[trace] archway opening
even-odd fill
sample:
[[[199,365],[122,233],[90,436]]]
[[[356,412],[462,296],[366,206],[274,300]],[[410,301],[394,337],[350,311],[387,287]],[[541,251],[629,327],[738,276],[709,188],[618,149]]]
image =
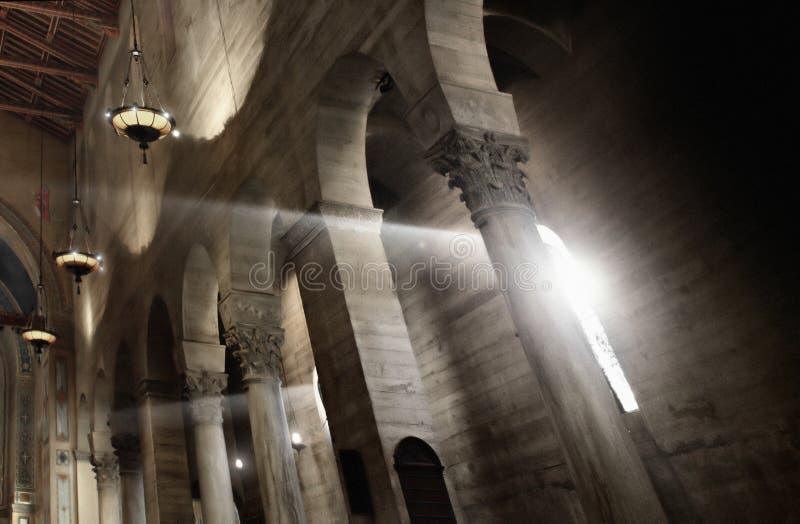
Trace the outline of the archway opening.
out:
[[[411,523],[429,523],[434,522],[441,523],[456,522],[456,520],[443,475],[443,467],[435,451],[426,443],[422,440],[414,437],[407,437],[399,443],[395,452],[395,468],[399,476]]]

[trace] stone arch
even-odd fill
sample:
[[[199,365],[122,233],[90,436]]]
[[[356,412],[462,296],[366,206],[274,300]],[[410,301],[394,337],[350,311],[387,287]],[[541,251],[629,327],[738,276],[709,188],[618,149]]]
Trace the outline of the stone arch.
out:
[[[122,341],[116,354],[116,361],[114,367],[114,375],[113,388],[111,429],[114,434],[120,433],[138,435],[138,427],[135,390],[136,387],[132,354],[127,344]]]
[[[406,437],[397,444],[394,455],[395,468],[398,474],[409,514],[412,522],[421,519],[429,518],[436,522],[456,522],[453,506],[443,476],[444,467],[432,447],[423,440],[415,437]]]
[[[194,244],[188,254],[184,268],[181,303],[183,340],[188,341],[219,345],[218,317],[218,305],[219,286],[213,264],[207,250],[201,244]]]
[[[37,233],[10,206],[0,199],[0,240],[4,241],[17,256],[26,271],[31,282],[35,285],[39,280],[38,259],[39,242]],[[72,295],[64,286],[65,279],[59,278],[55,271],[49,255],[50,251],[45,244],[43,250],[42,280],[46,288],[47,311],[49,315],[58,310],[68,310],[71,305]]]
[[[252,178],[245,181],[238,190],[232,201],[230,221],[229,244],[230,270],[230,285],[232,291],[263,292],[274,292],[274,285],[276,281],[276,270],[282,264],[281,252],[275,248],[280,245],[279,236],[274,233],[274,226],[280,222],[274,201],[269,196],[263,180]]]
[[[406,17],[398,22],[391,35],[375,43],[369,54],[388,67],[407,102],[408,108],[405,120],[425,149],[431,147],[455,126],[477,128],[512,135],[520,134],[512,96],[498,91],[491,68],[485,43],[483,21],[484,3],[467,0],[422,0],[411,4]],[[400,36],[405,44],[402,53],[397,51],[396,39]]]
[[[92,411],[89,405],[89,402],[85,394],[82,393],[78,401],[77,410],[77,433],[76,437],[77,443],[77,449],[82,450],[88,450],[88,438],[91,431],[92,419]]]
[[[97,372],[93,389],[92,413],[91,426],[92,432],[108,432],[110,425],[109,417],[112,411],[113,401],[113,385],[110,379],[106,374],[105,370],[101,367]]]
[[[483,13],[485,17],[497,17],[512,20],[546,36],[565,50],[571,50],[572,44],[572,36],[569,22],[584,3],[582,0],[542,0],[535,2],[520,2],[512,0],[483,0]]]
[[[140,440],[145,490],[145,506],[148,522],[186,522],[192,513],[191,505],[189,457],[187,451],[184,407],[180,396],[181,386],[180,369],[177,362],[176,340],[168,306],[161,296],[156,295],[152,299],[148,312],[145,351],[144,379],[137,384],[138,406],[138,424],[141,429]]]
[[[158,380],[168,383],[177,384],[178,380],[177,366],[175,356],[175,339],[167,305],[161,297],[155,296],[151,303],[148,316],[147,325],[145,377],[149,380]]]
[[[347,204],[369,208],[373,206],[367,179],[365,144],[367,118],[370,110],[379,97],[380,91],[374,87],[386,71],[378,62],[362,54],[351,54],[339,58],[324,79],[319,102],[316,138],[316,156],[319,181],[320,200]]]

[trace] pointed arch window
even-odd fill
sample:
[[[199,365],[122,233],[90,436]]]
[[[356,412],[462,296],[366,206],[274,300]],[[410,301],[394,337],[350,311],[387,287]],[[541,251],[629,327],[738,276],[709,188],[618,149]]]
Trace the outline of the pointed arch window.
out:
[[[621,407],[626,412],[637,411],[639,407],[629,383],[623,371],[597,314],[591,306],[591,297],[598,284],[593,278],[580,268],[559,236],[549,227],[539,224],[537,228],[544,243],[550,251],[559,278],[563,283],[569,302],[577,317],[593,353]]]

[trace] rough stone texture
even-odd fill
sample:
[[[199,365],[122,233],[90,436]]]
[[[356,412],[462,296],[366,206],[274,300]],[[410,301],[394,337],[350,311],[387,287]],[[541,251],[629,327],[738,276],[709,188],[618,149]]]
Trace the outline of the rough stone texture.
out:
[[[567,21],[570,53],[553,54],[549,46],[520,46],[529,27],[488,35],[489,44],[511,49],[541,76],[501,86],[512,94],[521,134],[530,140],[529,187],[538,216],[561,236],[579,259],[592,262],[605,275],[607,296],[595,305],[640,403],[641,413],[627,421],[667,513],[678,521],[789,520],[797,517],[798,470],[796,257],[791,256],[796,231],[765,208],[797,209],[779,176],[793,173],[794,163],[776,171],[769,157],[795,146],[772,125],[748,125],[755,113],[778,114],[786,110],[751,85],[782,73],[763,43],[781,40],[780,13],[738,19],[699,6],[646,11],[627,2],[600,2]],[[185,135],[153,145],[146,168],[135,146],[115,136],[100,115],[118,99],[128,40],[110,41],[99,68],[100,87],[89,96],[81,138],[90,150],[85,176],[87,213],[108,266],[102,276],[87,278],[74,315],[76,395],[91,399],[97,369],[111,369],[121,339],[133,347],[136,380],[148,376],[147,314],[155,295],[164,298],[176,340],[185,340],[183,273],[191,246],[203,245],[222,297],[233,287],[230,242],[230,201],[246,180],[262,181],[284,226],[292,225],[320,198],[318,124],[322,91],[389,69],[405,102],[401,114],[415,129],[391,134],[382,156],[366,145],[367,169],[399,195],[400,203],[386,214],[383,243],[400,279],[409,273],[417,241],[429,243],[420,253],[449,255],[449,240],[434,233],[440,230],[474,234],[465,209],[443,179],[413,163],[455,121],[516,133],[517,121],[508,118],[512,97],[495,92],[481,38],[480,2],[435,2],[159,1],[139,14],[154,82]],[[495,291],[445,292],[419,287],[397,293],[434,423],[431,432],[465,522],[582,520],[574,489],[503,300]],[[317,425],[312,384],[314,359],[303,315],[337,336],[348,323],[345,299],[328,297],[303,313],[298,293],[289,291],[283,300],[290,425],[298,424],[309,446],[297,458],[305,506],[311,521],[348,519],[330,441]],[[143,401],[140,410],[146,499],[171,501],[148,511],[148,522],[191,522],[187,455],[177,398]],[[18,119],[2,114],[2,200],[35,232],[31,195],[38,166],[38,133]],[[49,143],[47,165],[61,166],[53,178],[54,218],[63,219],[68,167],[67,145]],[[342,56],[372,53],[368,72],[329,75]],[[363,162],[333,166],[361,181]],[[730,85],[742,87],[723,102],[714,101]],[[410,153],[403,144],[417,136],[425,143]],[[470,265],[486,260],[480,241]],[[365,113],[338,121],[365,125]],[[362,152],[361,143],[340,144],[342,150]],[[127,28],[127,2],[122,3],[120,23]],[[204,326],[211,335],[216,316],[209,314]],[[722,127],[737,139],[716,140]],[[213,313],[215,297],[198,305]],[[770,38],[749,33],[760,24]],[[173,347],[159,348],[171,364]],[[765,154],[754,154],[769,139]],[[362,184],[357,198],[368,200]]]
[[[431,276],[428,272],[419,277],[423,284],[403,289],[411,280],[409,269],[413,263],[435,256],[442,263],[462,264],[469,274],[475,265],[489,262],[483,244],[455,192],[449,191],[445,178],[432,176],[387,215],[384,233],[389,259],[398,269],[399,292],[416,357],[429,399],[446,474],[455,488],[467,521],[496,522],[526,517],[555,522],[582,519],[582,513],[561,451],[521,346],[516,336],[506,304],[499,291],[488,289],[486,283],[474,290],[438,290],[429,285]],[[450,249],[452,239],[459,235],[474,249],[464,257],[454,255]],[[530,496],[517,497],[522,491]]]
[[[348,515],[330,435],[327,416],[323,419],[315,399],[314,388],[318,386],[314,382],[315,363],[296,280],[293,275],[286,284],[282,295],[281,324],[284,329],[285,340],[282,350],[286,384],[286,396],[290,430],[300,434],[306,447],[296,455],[296,460],[306,514],[309,522],[330,523],[343,523],[348,521]]]

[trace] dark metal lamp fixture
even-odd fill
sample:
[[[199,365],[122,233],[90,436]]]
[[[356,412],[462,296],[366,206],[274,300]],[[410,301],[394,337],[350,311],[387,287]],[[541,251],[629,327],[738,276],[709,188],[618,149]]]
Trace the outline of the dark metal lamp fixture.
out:
[[[66,249],[53,253],[54,259],[58,267],[63,268],[74,275],[77,286],[77,293],[80,294],[80,285],[83,277],[102,267],[102,256],[92,251],[89,241],[90,232],[81,203],[78,186],[77,155],[77,130],[74,135],[74,155],[73,164],[74,186],[74,195],[72,201],[72,225],[68,235],[69,241]],[[83,243],[79,242],[83,235]]]
[[[41,361],[41,357],[45,349],[56,342],[57,337],[55,333],[48,328],[45,311],[46,303],[46,293],[42,278],[43,228],[44,206],[43,196],[44,180],[43,160],[44,136],[43,130],[40,145],[40,180],[39,203],[39,282],[37,288],[37,309],[36,314],[32,314],[27,326],[20,333],[23,339],[34,347],[37,361]]]
[[[147,156],[146,152],[150,143],[164,138],[168,135],[179,136],[175,120],[170,113],[164,109],[157,92],[148,79],[149,74],[143,52],[139,47],[137,34],[134,1],[131,0],[131,15],[133,35],[133,48],[130,53],[126,77],[123,84],[122,102],[119,107],[107,111],[105,115],[118,135],[126,137],[138,143],[143,155],[143,163],[147,164]],[[131,73],[134,69],[134,82],[139,92],[132,95],[132,101],[127,101],[128,90],[131,83]]]

